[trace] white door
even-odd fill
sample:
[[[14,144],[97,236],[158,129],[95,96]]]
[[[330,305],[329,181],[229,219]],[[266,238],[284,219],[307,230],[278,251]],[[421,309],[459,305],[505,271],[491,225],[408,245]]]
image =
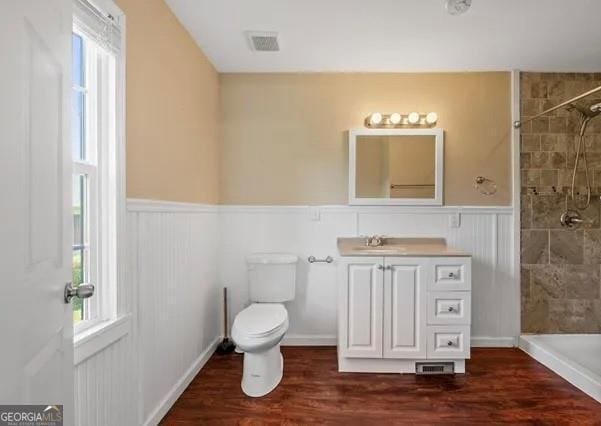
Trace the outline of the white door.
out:
[[[63,290],[71,275],[71,246],[72,233],[70,189],[71,176],[70,155],[70,63],[72,12],[70,0],[12,0],[2,2],[0,21],[0,193],[0,335],[2,340],[0,354],[0,404],[64,405],[64,425],[73,424],[73,332],[71,307],[64,302]]]
[[[377,358],[382,358],[382,341],[383,267],[383,258],[357,257],[359,258],[346,258],[341,261],[340,293],[339,320],[340,328],[340,345],[341,355],[346,357]]]
[[[426,276],[428,272],[427,259],[421,258],[390,257],[385,259],[384,289],[383,352],[385,358],[426,358]]]

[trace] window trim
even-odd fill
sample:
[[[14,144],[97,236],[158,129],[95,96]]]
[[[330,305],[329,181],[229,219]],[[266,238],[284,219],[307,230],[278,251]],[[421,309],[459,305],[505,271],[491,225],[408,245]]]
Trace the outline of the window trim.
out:
[[[83,331],[77,334],[74,338],[74,365],[76,366],[101,351],[110,346],[131,332],[132,324],[132,314],[126,314],[110,320],[99,322],[93,326],[87,328]]]
[[[98,274],[101,285],[95,297],[97,306],[95,318],[74,324],[74,346],[76,354],[86,348],[82,344],[82,337],[87,342],[103,335],[105,328],[113,327],[115,322],[119,323],[123,317],[129,318],[130,302],[123,297],[128,293],[125,287],[126,232],[125,159],[125,61],[126,57],[125,14],[110,0],[94,0],[90,2],[105,14],[110,14],[119,27],[121,35],[119,51],[111,51],[115,58],[116,64],[114,81],[110,82],[115,87],[116,97],[114,101],[115,108],[115,123],[103,123],[114,128],[115,140],[106,151],[106,145],[98,140],[97,159],[90,159],[90,163],[73,161],[74,167],[73,174],[81,171],[87,173],[94,172],[94,179],[98,185],[97,198],[99,202],[96,228],[98,233],[111,234],[107,244],[97,246]],[[89,39],[89,35],[85,30],[78,31],[78,19],[74,16],[73,31]],[[97,162],[110,157],[109,164],[101,168],[96,166]],[[101,261],[108,256],[115,261]],[[101,105],[108,108],[108,103],[104,101]],[[102,191],[100,184],[101,180],[105,183]],[[101,114],[105,119],[107,114]]]

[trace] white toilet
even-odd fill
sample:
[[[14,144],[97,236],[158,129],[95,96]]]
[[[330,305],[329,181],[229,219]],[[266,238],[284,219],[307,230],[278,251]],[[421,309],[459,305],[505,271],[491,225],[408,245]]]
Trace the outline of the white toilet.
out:
[[[281,380],[283,371],[283,359],[280,352],[280,343],[288,329],[288,313],[283,303],[294,299],[295,295],[297,256],[290,254],[265,253],[248,255],[247,259],[249,288],[251,305],[239,312],[234,321],[232,328],[232,337],[238,348],[244,352],[243,374],[241,386],[244,393],[252,397],[258,397],[263,396],[275,389]]]

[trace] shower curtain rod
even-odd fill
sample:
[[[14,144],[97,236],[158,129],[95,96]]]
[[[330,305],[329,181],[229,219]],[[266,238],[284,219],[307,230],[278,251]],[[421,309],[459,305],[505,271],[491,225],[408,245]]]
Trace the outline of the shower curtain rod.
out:
[[[514,128],[518,129],[525,123],[529,122],[550,112],[554,111],[558,109],[566,106],[574,102],[584,98],[598,92],[601,92],[601,86],[597,87],[579,95],[573,98],[563,102],[560,104],[546,110],[538,114],[523,121],[518,120],[514,122]]]

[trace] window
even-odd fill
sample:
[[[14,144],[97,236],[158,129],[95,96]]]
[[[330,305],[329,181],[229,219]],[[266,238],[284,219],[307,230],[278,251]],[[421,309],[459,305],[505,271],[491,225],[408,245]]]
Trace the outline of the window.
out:
[[[72,253],[73,271],[73,285],[77,286],[84,282],[95,282],[96,274],[90,274],[94,271],[91,267],[92,256],[97,253],[97,249],[91,250],[90,230],[89,226],[91,217],[89,207],[88,189],[91,176],[96,174],[96,165],[89,161],[90,150],[87,145],[91,143],[91,138],[86,136],[86,122],[88,118],[86,102],[89,98],[86,87],[86,70],[84,40],[80,34],[74,33],[72,37],[72,77],[73,81],[72,96],[72,129],[73,187],[72,191],[73,203],[73,249]],[[90,308],[91,301],[83,301],[75,297],[72,304],[73,310],[73,318],[75,323],[85,319],[91,319],[93,314]],[[92,198],[97,194],[93,191]]]
[[[94,8],[85,0],[76,0],[72,41],[72,123],[71,127],[73,168],[72,187],[73,231],[72,260],[72,278],[74,287],[88,282],[95,286],[95,295],[83,301],[75,297],[72,302],[73,316],[76,332],[116,315],[116,235],[118,198],[120,194],[118,170],[119,166],[119,98],[117,80],[119,69],[118,33],[113,26],[112,18]]]

